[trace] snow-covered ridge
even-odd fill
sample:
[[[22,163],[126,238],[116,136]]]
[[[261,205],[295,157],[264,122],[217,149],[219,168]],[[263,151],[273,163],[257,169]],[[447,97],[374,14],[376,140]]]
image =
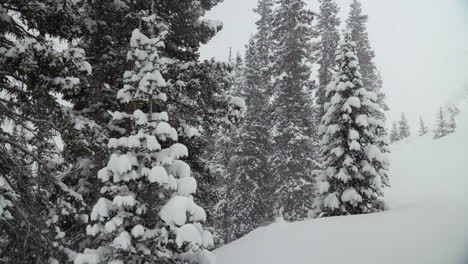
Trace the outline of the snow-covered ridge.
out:
[[[303,264],[315,263],[328,264],[356,263],[363,264],[398,264],[459,264],[468,263],[468,200],[465,195],[468,185],[468,101],[459,106],[461,112],[457,118],[457,132],[434,141],[431,134],[421,137],[415,136],[392,145],[390,177],[393,188],[386,190],[386,199],[392,210],[377,214],[316,219],[293,223],[279,222],[255,230],[244,237],[215,251],[218,264],[282,264],[286,263]]]

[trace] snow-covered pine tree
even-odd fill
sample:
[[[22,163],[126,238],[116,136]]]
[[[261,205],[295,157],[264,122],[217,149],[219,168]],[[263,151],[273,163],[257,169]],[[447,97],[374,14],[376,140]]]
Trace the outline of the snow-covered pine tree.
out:
[[[449,117],[448,124],[447,124],[449,132],[451,133],[455,132],[457,126],[456,123],[456,117],[459,113],[459,109],[455,106],[448,106],[447,108],[449,115]]]
[[[86,4],[86,8],[82,13],[86,35],[81,38],[81,42],[90,58],[93,69],[93,73],[79,89],[65,95],[66,99],[73,103],[73,114],[79,129],[71,129],[64,135],[66,160],[74,165],[71,175],[67,178],[89,202],[94,202],[98,197],[96,177],[97,171],[104,166],[109,157],[106,143],[108,138],[116,132],[116,127],[110,123],[112,118],[109,113],[127,108],[128,112],[136,107],[130,104],[122,105],[114,98],[123,85],[123,76],[129,65],[126,58],[132,30],[139,25],[140,11],[149,9],[154,2],[155,12],[166,21],[168,34],[165,41],[165,46],[160,48],[161,57],[168,60],[167,66],[162,70],[171,94],[167,94],[169,100],[160,108],[171,109],[172,114],[169,123],[175,127],[179,127],[179,141],[189,148],[191,155],[186,161],[190,166],[199,184],[195,200],[207,210],[208,223],[212,224],[214,207],[217,201],[214,188],[217,180],[208,168],[206,154],[208,139],[215,135],[219,127],[229,119],[233,119],[239,108],[227,93],[233,83],[228,73],[233,70],[231,65],[213,60],[199,61],[199,46],[208,42],[222,27],[222,23],[204,18],[206,12],[222,1],[220,0],[186,1],[144,0],[139,1],[121,0],[102,0],[98,1],[79,1]]]
[[[408,120],[406,117],[407,116],[403,113],[402,113],[400,121],[398,122],[399,128],[399,133],[400,139],[403,139],[409,137],[411,134],[411,132]]]
[[[288,220],[296,220],[305,218],[311,207],[314,196],[313,189],[314,181],[310,173],[314,169],[313,146],[313,139],[316,132],[315,126],[312,121],[313,111],[311,99],[308,93],[312,86],[310,79],[311,72],[310,65],[306,62],[309,60],[312,31],[311,25],[313,18],[312,13],[306,9],[306,4],[301,0],[280,0],[274,14],[272,38],[276,40],[275,44],[273,68],[274,80],[273,84],[275,97],[272,107],[272,118],[273,126],[270,132],[272,139],[272,148],[270,160],[270,166],[272,173],[271,183],[272,183],[271,195],[267,201],[275,216],[282,216]]]
[[[263,49],[259,46],[266,35],[260,27],[259,31],[250,42],[246,54],[245,84],[244,88],[248,111],[242,126],[238,129],[233,138],[234,146],[232,159],[228,167],[227,186],[229,190],[227,197],[228,203],[227,210],[226,243],[234,240],[258,227],[262,223],[271,220],[272,216],[270,209],[266,206],[266,201],[270,193],[268,159],[270,145],[268,132],[270,126],[268,113],[269,107],[269,91],[271,91],[271,78],[269,54],[270,49]],[[259,11],[266,2],[272,2],[268,0],[259,2]]]
[[[392,142],[392,143],[400,140],[401,139],[397,122],[393,122],[392,125],[392,127],[390,133],[390,142]]]
[[[193,175],[197,180],[198,186],[197,192],[194,196],[196,202],[206,210],[207,214],[207,218],[206,225],[213,228],[216,222],[217,204],[222,196],[218,188],[223,181],[221,176],[225,174],[220,171],[212,170],[213,158],[213,153],[224,152],[224,157],[230,156],[230,141],[229,134],[224,134],[236,127],[238,122],[244,118],[246,110],[245,101],[241,98],[233,94],[231,90],[237,90],[238,85],[233,77],[228,74],[231,69],[231,65],[223,63],[212,61],[206,62],[193,68],[202,70],[189,81],[194,90],[199,89],[205,94],[202,100],[194,99],[200,102],[186,108],[195,109],[191,111],[203,117],[199,119],[195,119],[186,112],[180,116],[186,116],[183,118],[178,118],[175,124],[182,123],[183,131],[180,142],[185,144],[190,151],[191,155],[186,161],[192,169]],[[219,136],[223,137],[219,141],[221,148],[215,148],[216,152],[209,149],[213,146],[209,143]],[[196,131],[197,133],[192,136],[184,132]],[[198,94],[191,92],[190,98],[196,98]],[[216,93],[224,95],[220,99]],[[188,110],[173,107],[173,109]],[[214,230],[215,235],[218,230]],[[180,99],[185,97],[179,96]],[[225,144],[221,144],[222,140]],[[197,127],[200,129],[193,129]]]
[[[225,227],[224,233],[226,234],[224,242],[227,243],[239,238],[249,232],[258,227],[260,223],[266,220],[269,215],[269,210],[265,203],[267,194],[268,178],[267,149],[268,151],[268,129],[259,117],[266,117],[257,111],[258,117],[251,114],[246,117],[244,125],[237,130],[233,139],[234,147],[232,151],[226,180],[230,181],[225,185],[228,189],[226,195],[227,204],[225,217],[227,225]],[[264,96],[258,96],[257,101]],[[252,107],[249,111],[256,111]]]
[[[388,110],[388,106],[385,101],[385,93],[382,91],[383,85],[382,79],[374,61],[375,53],[371,46],[368,35],[367,28],[368,15],[363,14],[362,5],[359,0],[353,0],[350,6],[349,14],[346,22],[349,30],[351,30],[352,39],[356,44],[356,53],[360,64],[363,83],[365,87],[368,87],[378,95],[377,102],[385,112]],[[385,121],[385,113],[381,112],[379,118]]]
[[[232,136],[233,146],[230,153],[232,158],[229,163],[226,177],[224,206],[219,208],[224,212],[219,220],[220,230],[224,235],[224,242],[226,243],[238,238],[256,228],[263,222],[270,220],[271,214],[265,205],[265,198],[269,191],[267,178],[268,174],[269,138],[268,131],[270,124],[270,119],[268,115],[270,93],[272,89],[271,62],[272,38],[273,0],[260,0],[255,11],[260,17],[256,23],[258,31],[250,40],[246,50],[242,89],[246,100],[248,112],[244,121]]]
[[[212,246],[213,241],[211,233],[203,229],[201,223],[206,220],[206,212],[195,203],[192,196],[196,191],[197,186],[196,181],[191,175],[190,166],[180,159],[188,155],[187,147],[177,142],[178,138],[177,130],[168,124],[168,113],[154,111],[167,100],[168,86],[161,73],[168,62],[160,56],[159,48],[164,47],[167,34],[167,24],[151,10],[142,13],[140,28],[133,31],[127,56],[134,64],[133,69],[124,73],[124,85],[117,95],[119,102],[134,104],[136,109],[129,113],[113,112],[113,120],[124,136],[109,139],[108,147],[112,153],[106,167],[99,171],[98,178],[102,181],[101,196],[91,211],[89,224],[86,231],[89,236],[95,237],[95,249],[87,249],[75,258],[74,264],[95,263],[213,263],[212,257],[206,248]]]
[[[230,204],[232,199],[233,187],[233,181],[229,173],[229,165],[234,156],[233,153],[237,143],[234,136],[240,128],[233,123],[229,122],[220,128],[217,134],[212,137],[210,148],[211,155],[209,156],[211,169],[218,179],[217,184],[217,198],[214,212],[215,242],[217,247],[231,241],[229,229],[232,229],[233,224],[230,218],[231,213]],[[243,57],[238,53],[235,59],[231,64],[233,65],[232,80],[232,85],[229,94],[237,99],[244,95],[245,77],[245,66]]]
[[[59,51],[50,39],[75,40],[83,36],[79,26],[82,3],[70,0],[55,1],[20,0],[16,1],[2,1],[0,7],[0,176],[0,262],[9,263],[48,263],[65,258],[64,249],[73,244],[75,237],[72,229],[68,223],[79,220],[79,210],[84,208],[82,197],[63,181],[71,172],[63,160],[61,150],[57,145],[57,135],[69,128],[67,108],[60,103],[57,95],[78,86],[85,75],[91,71],[83,50],[73,45]]]
[[[319,0],[320,6],[318,15],[314,27],[313,35],[316,40],[314,42],[312,46],[314,61],[319,65],[318,76],[319,84],[316,96],[316,103],[319,110],[318,116],[319,122],[324,113],[323,106],[326,101],[325,95],[326,86],[331,82],[335,67],[335,56],[340,38],[338,28],[340,24],[340,20],[338,16],[339,8],[334,0]]]
[[[436,123],[436,127],[434,131],[434,139],[437,139],[443,137],[448,134],[450,133],[450,129],[449,129],[444,110],[441,106],[440,109],[437,115]]]
[[[388,176],[388,161],[386,155],[388,151],[387,138],[380,136],[385,129],[385,125],[383,121],[377,118],[379,112],[383,111],[377,103],[377,96],[371,88],[364,87],[360,72],[359,61],[356,55],[356,47],[349,33],[345,33],[337,57],[338,71],[334,79],[327,88],[327,96],[331,100],[325,104],[326,112],[322,120],[320,131],[322,136],[321,161],[324,167],[319,185],[319,196],[316,202],[315,213],[319,216],[330,216],[371,213],[384,210],[383,195],[382,188],[389,185]]]
[[[422,117],[420,115],[419,122],[419,136],[422,136],[427,134],[428,133],[428,129]]]

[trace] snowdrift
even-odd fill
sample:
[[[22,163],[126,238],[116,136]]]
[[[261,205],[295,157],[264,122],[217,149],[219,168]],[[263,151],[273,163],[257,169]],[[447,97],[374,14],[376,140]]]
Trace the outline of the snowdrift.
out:
[[[309,264],[313,263],[328,264],[358,263],[363,264],[468,264],[468,108],[463,104],[461,113],[458,117],[458,128],[455,133],[437,140],[432,140],[432,134],[421,137],[415,136],[392,145],[390,176],[393,188],[386,190],[386,199],[392,209],[386,212],[368,215],[329,218],[292,223],[280,222],[255,230],[244,237],[215,251],[218,264]]]

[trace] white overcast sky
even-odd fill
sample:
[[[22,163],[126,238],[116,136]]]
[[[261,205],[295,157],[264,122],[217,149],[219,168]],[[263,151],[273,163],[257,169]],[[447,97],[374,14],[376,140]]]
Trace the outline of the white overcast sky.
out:
[[[369,16],[369,22],[368,27],[371,44],[376,52],[376,61],[384,80],[384,87],[391,109],[388,114],[390,121],[399,118],[400,112],[405,112],[414,125],[421,114],[430,124],[434,121],[437,108],[460,97],[464,88],[468,86],[468,0],[362,0],[364,10]],[[257,17],[252,10],[256,5],[257,0],[226,0],[207,14],[208,18],[218,19],[224,22],[224,29],[201,50],[202,58],[209,58],[214,57],[219,60],[227,60],[229,47],[233,48],[234,52],[244,52],[244,47],[251,35],[256,31],[255,24]],[[341,8],[342,18],[346,17],[350,0],[337,0]],[[317,10],[317,0],[306,0],[312,10]],[[413,133],[417,128],[413,126]]]

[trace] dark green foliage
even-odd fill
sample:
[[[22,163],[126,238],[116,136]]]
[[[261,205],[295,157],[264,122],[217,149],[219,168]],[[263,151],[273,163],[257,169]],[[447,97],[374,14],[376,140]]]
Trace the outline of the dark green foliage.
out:
[[[84,60],[84,51],[73,47],[62,51],[55,50],[49,37],[65,40],[73,40],[81,35],[80,4],[73,1],[15,1],[2,1],[0,8],[0,117],[2,124],[0,131],[0,197],[2,209],[0,215],[0,249],[0,261],[7,263],[46,263],[50,257],[61,258],[63,254],[62,248],[73,244],[75,237],[62,237],[62,232],[74,228],[69,224],[78,220],[83,204],[80,196],[62,182],[71,172],[61,158],[58,135],[71,127],[69,114],[59,102],[56,94],[76,87],[81,78],[85,76],[88,64]]]

